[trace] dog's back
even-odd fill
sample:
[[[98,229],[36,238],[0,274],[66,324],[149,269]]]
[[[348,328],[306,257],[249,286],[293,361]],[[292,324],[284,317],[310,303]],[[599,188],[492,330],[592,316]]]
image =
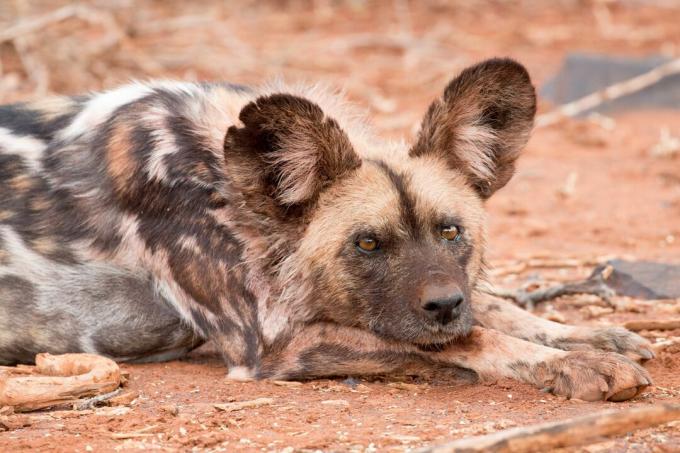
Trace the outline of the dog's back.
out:
[[[88,97],[70,98],[60,97],[33,104],[17,104],[0,106],[0,363],[31,362],[37,352],[48,351],[54,353],[79,351],[101,353],[117,358],[131,360],[142,358],[154,351],[159,360],[184,352],[201,341],[181,322],[176,314],[158,295],[149,276],[91,258],[91,249],[84,237],[90,213],[84,212],[83,203],[63,185],[54,183],[53,177],[60,169],[61,161],[53,156],[65,151],[57,135],[67,127],[84,107]]]

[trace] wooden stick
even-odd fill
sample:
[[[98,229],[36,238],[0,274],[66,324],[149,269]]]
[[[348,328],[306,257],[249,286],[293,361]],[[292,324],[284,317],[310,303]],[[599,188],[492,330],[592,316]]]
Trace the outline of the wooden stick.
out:
[[[569,103],[563,105],[551,112],[537,116],[535,123],[536,128],[552,125],[567,117],[572,117],[604,103],[641,90],[656,83],[669,76],[680,73],[680,57],[669,62],[659,66],[650,71],[632,78],[609,86],[601,90]]]
[[[557,448],[571,447],[596,442],[608,437],[620,436],[638,430],[648,428],[672,421],[680,419],[680,404],[660,404],[646,407],[637,407],[621,410],[606,411],[590,415],[559,421],[509,429],[487,435],[461,439],[441,446],[421,450],[421,452],[442,453],[469,452],[507,452],[517,453],[547,451]]]
[[[120,386],[120,369],[114,361],[107,358],[92,354],[74,354],[52,355],[44,353],[36,356],[36,375],[21,374],[17,376],[5,369],[0,374],[0,406],[13,406],[16,412],[36,410],[67,403],[76,403],[81,398],[114,391]]]
[[[622,326],[632,331],[651,330],[667,330],[680,329],[680,319],[671,319],[667,320],[634,320],[625,322]]]

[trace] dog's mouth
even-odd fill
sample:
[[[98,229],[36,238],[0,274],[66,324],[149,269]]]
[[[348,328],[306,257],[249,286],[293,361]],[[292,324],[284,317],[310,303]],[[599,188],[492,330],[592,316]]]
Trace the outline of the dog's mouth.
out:
[[[443,326],[439,325],[434,326],[430,325],[426,326],[424,335],[412,342],[420,347],[431,348],[436,349],[447,345],[459,340],[467,337],[470,333],[474,323],[465,320],[460,320]]]
[[[463,307],[455,318],[445,324],[418,315],[412,312],[393,323],[387,322],[369,326],[371,330],[379,336],[393,340],[414,344],[420,348],[433,348],[442,347],[468,336],[474,324],[472,313],[469,307]]]

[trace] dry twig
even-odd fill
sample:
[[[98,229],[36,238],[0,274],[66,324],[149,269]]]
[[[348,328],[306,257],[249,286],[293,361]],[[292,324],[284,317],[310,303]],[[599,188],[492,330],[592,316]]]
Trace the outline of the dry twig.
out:
[[[613,100],[621,97],[641,90],[656,83],[669,76],[680,73],[680,57],[652,70],[622,82],[616,83],[596,92],[574,101],[563,105],[551,112],[537,116],[535,124],[537,128],[555,124],[567,117],[572,117],[602,104],[607,101]]]
[[[622,435],[637,430],[652,427],[675,420],[680,420],[680,404],[662,404],[649,407],[638,407],[622,410],[607,411],[567,420],[505,430],[487,435],[462,439],[437,447],[422,450],[422,452],[441,453],[470,452],[510,452],[517,453],[547,451],[558,448],[582,445],[599,441],[604,438]]]
[[[588,294],[595,295],[608,302],[616,293],[607,285],[606,280],[611,273],[611,266],[606,266],[601,272],[582,281],[570,282],[536,290],[528,291],[524,289],[510,290],[499,288],[492,285],[487,285],[483,290],[489,294],[498,297],[514,300],[517,304],[530,310],[534,308],[536,304],[566,295]]]
[[[86,410],[95,408],[98,404],[109,401],[111,399],[117,396],[122,392],[122,388],[119,388],[114,391],[99,395],[79,401],[77,404],[74,404],[74,410]]]

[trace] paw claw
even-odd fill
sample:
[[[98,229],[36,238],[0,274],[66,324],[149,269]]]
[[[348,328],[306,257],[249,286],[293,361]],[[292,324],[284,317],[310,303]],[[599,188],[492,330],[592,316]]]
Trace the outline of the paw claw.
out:
[[[639,353],[645,361],[646,360],[650,360],[656,357],[653,351],[648,349],[641,349],[640,348]]]

